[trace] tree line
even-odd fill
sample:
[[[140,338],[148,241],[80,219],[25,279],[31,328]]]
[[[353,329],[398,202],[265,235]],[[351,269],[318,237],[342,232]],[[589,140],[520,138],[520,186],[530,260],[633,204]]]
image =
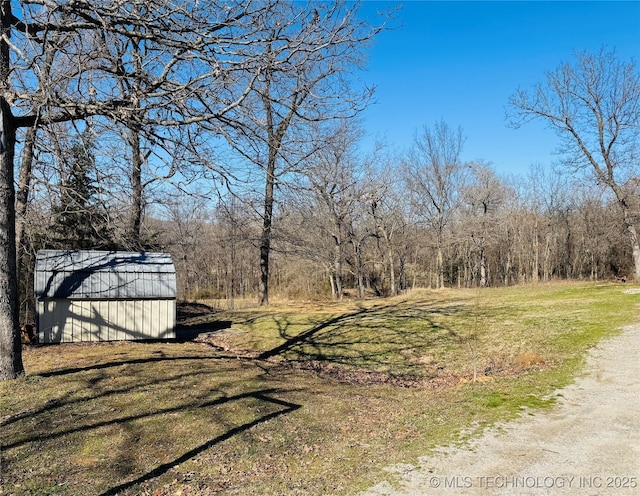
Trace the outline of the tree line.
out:
[[[395,295],[415,287],[489,287],[569,279],[592,280],[624,280],[633,278],[632,254],[618,202],[603,188],[594,188],[556,168],[533,167],[525,177],[500,177],[487,162],[461,164],[454,183],[447,186],[448,199],[441,199],[440,208],[436,208],[423,180],[433,176],[404,162],[382,162],[321,163],[308,170],[313,176],[301,179],[280,195],[274,218],[271,283],[274,292],[284,298],[357,298]],[[208,209],[204,201],[199,208],[174,205],[164,221],[155,220],[163,246],[174,254],[181,294],[188,298],[226,299],[230,305],[238,298],[258,298],[260,281],[258,252],[260,220],[242,199],[234,198]]]
[[[385,26],[387,14],[375,26],[359,17],[357,2],[219,1],[48,2],[0,0],[3,35],[0,39],[0,298],[0,379],[23,375],[19,325],[33,310],[30,288],[33,256],[41,248],[86,249],[169,250],[175,257],[182,296],[253,297],[267,305],[272,291],[291,296],[330,295],[334,297],[394,294],[415,286],[483,286],[565,278],[640,276],[637,187],[638,77],[634,64],[617,60],[615,53],[579,54],[573,64],[565,64],[534,90],[513,93],[509,121],[516,127],[533,118],[547,120],[566,141],[564,169],[533,169],[527,178],[501,178],[487,162],[460,163],[464,132],[442,121],[421,130],[409,151],[363,150],[358,115],[371,101],[374,90],[357,80],[368,45]]]

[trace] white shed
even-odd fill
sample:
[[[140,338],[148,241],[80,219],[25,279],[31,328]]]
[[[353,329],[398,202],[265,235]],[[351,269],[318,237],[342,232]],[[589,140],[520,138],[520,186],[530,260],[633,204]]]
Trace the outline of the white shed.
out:
[[[161,253],[106,251],[76,251],[42,250],[37,253],[34,280],[37,314],[37,326],[38,342],[45,343],[156,339],[175,338],[176,308],[176,277],[174,264],[169,254]]]

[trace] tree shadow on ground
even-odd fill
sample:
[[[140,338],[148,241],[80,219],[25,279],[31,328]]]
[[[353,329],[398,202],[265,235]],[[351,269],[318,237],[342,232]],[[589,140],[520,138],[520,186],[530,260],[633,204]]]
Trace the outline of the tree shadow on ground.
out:
[[[203,335],[209,335],[231,327],[232,322],[227,320],[219,321],[188,324],[180,324],[175,327],[175,339],[170,340],[172,341],[182,342],[193,341]]]
[[[177,319],[179,323],[184,321],[190,318],[199,317],[209,315],[216,312],[214,308],[204,303],[184,301],[179,301],[176,306],[177,314]]]
[[[175,450],[155,466],[151,465],[126,470],[120,475],[114,471],[110,484],[103,480],[100,495],[116,495],[128,490],[138,491],[138,486],[164,474],[211,448],[258,425],[298,410],[302,405],[281,398],[295,390],[247,385],[243,391],[237,391],[238,371],[247,367],[238,365],[236,359],[227,362],[227,366],[206,365],[211,358],[204,356],[162,356],[139,360],[120,360],[119,365],[130,366],[122,372],[108,369],[117,366],[112,362],[61,371],[72,376],[69,381],[78,382],[77,389],[82,394],[66,394],[25,412],[20,412],[2,420],[3,450],[13,451],[37,444],[73,443],[84,433],[99,435],[106,429],[119,427],[132,432],[133,439],[140,439],[139,431],[146,423],[167,417],[176,418],[207,415],[216,420],[215,434],[206,435],[188,446]],[[122,408],[122,397],[138,398],[155,394],[156,387],[168,383],[161,391],[177,390],[170,384],[200,383],[200,375],[204,380],[212,374],[221,378],[215,381],[214,387],[201,389],[193,394],[179,396],[179,402],[126,402],[127,406]],[[145,366],[151,362],[191,360],[195,363],[181,368],[166,367],[155,371]],[[245,413],[244,419],[234,422],[234,416],[227,417],[230,411],[241,407]],[[120,461],[136,449],[133,445],[127,445]],[[62,373],[46,373],[39,375],[43,381]],[[121,384],[114,382],[117,378],[125,378]],[[69,421],[59,421],[68,416]],[[92,493],[88,487],[86,495]]]
[[[267,390],[248,393],[221,399],[218,403],[234,401],[246,398],[254,398],[266,404],[269,404],[279,409],[236,427],[232,428],[226,432],[207,441],[175,458],[169,462],[163,463],[146,473],[130,481],[118,485],[100,494],[100,496],[114,496],[126,490],[160,476],[181,464],[195,457],[205,451],[227,440],[252,428],[253,427],[294,411],[302,407],[301,405],[289,402],[269,396],[268,394],[275,392],[274,390]]]
[[[182,301],[177,303],[177,311],[175,333],[175,340],[179,342],[183,342],[196,340],[200,335],[208,335],[231,327],[232,322],[227,320],[213,320],[206,318],[217,312],[214,308],[203,303]]]
[[[419,362],[430,350],[453,346],[461,346],[467,338],[466,334],[448,324],[450,316],[471,312],[469,307],[461,304],[445,306],[438,304],[415,307],[405,301],[359,309],[352,312],[330,317],[300,331],[300,326],[285,315],[276,315],[272,317],[284,342],[259,354],[258,358],[264,360],[280,358],[290,362],[316,362],[317,367],[323,364],[329,366],[338,365],[370,371],[380,369],[395,371],[408,375],[437,375],[444,365],[435,362],[429,366]]]

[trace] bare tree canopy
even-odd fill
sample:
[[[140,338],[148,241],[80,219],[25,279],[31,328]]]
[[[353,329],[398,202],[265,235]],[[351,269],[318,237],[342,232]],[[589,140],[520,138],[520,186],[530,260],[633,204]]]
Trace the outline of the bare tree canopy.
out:
[[[17,311],[16,222],[15,192],[13,173],[18,129],[99,116],[126,124],[129,128],[153,137],[158,127],[183,126],[216,119],[240,104],[260,72],[260,52],[254,51],[251,43],[261,26],[260,19],[275,3],[244,0],[218,2],[214,0],[174,2],[163,0],[120,2],[107,0],[103,2],[21,1],[1,0],[0,5],[1,34],[0,46],[0,293],[0,379],[11,379],[23,373]]]
[[[262,233],[260,242],[261,284],[261,304],[269,304],[269,261],[276,187],[281,184],[283,177],[304,167],[304,159],[313,153],[317,139],[313,136],[314,124],[325,121],[353,117],[365,108],[370,101],[373,92],[371,88],[356,89],[352,79],[354,70],[364,62],[363,48],[382,30],[358,18],[358,4],[340,0],[333,2],[277,2],[273,11],[263,18],[263,38],[256,43],[262,54],[261,70],[250,93],[244,101],[225,116],[227,138],[232,147],[259,170],[263,181]]]
[[[467,167],[459,160],[465,140],[461,128],[454,129],[441,119],[431,128],[425,126],[422,133],[415,136],[414,143],[405,160],[405,180],[412,199],[412,207],[417,217],[431,226],[436,234],[437,265],[436,270],[437,278],[436,287],[444,287],[443,262],[444,232],[459,205],[459,194],[466,181]]]
[[[509,101],[509,117],[511,124],[517,127],[534,119],[541,119],[556,130],[562,141],[566,164],[577,170],[590,170],[598,183],[605,185],[613,192],[623,213],[625,228],[628,232],[633,252],[636,280],[640,280],[640,204],[638,200],[638,181],[640,177],[638,158],[640,131],[640,75],[634,63],[620,60],[614,51],[603,49],[596,53],[577,52],[574,63],[565,63],[555,70],[548,73],[544,84],[539,84],[529,91],[521,90],[512,95]]]

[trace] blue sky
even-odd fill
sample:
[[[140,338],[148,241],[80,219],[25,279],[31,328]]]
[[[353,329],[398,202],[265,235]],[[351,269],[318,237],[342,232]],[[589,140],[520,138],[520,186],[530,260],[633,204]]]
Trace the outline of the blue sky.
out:
[[[528,88],[544,80],[545,72],[554,69],[563,62],[572,60],[575,50],[597,51],[603,46],[615,49],[620,57],[640,64],[640,1],[608,2],[441,1],[404,1],[394,23],[398,29],[383,32],[369,51],[369,61],[361,79],[376,86],[376,103],[363,114],[363,125],[370,138],[382,138],[393,150],[402,150],[411,146],[415,133],[441,119],[453,127],[461,126],[466,139],[462,159],[467,160],[481,159],[491,163],[500,174],[525,175],[533,163],[549,164],[559,158],[553,153],[559,143],[557,137],[541,123],[533,123],[517,130],[507,127],[505,109],[509,96],[519,88]],[[362,15],[373,18],[376,11],[390,8],[399,2],[364,0],[361,10]]]

